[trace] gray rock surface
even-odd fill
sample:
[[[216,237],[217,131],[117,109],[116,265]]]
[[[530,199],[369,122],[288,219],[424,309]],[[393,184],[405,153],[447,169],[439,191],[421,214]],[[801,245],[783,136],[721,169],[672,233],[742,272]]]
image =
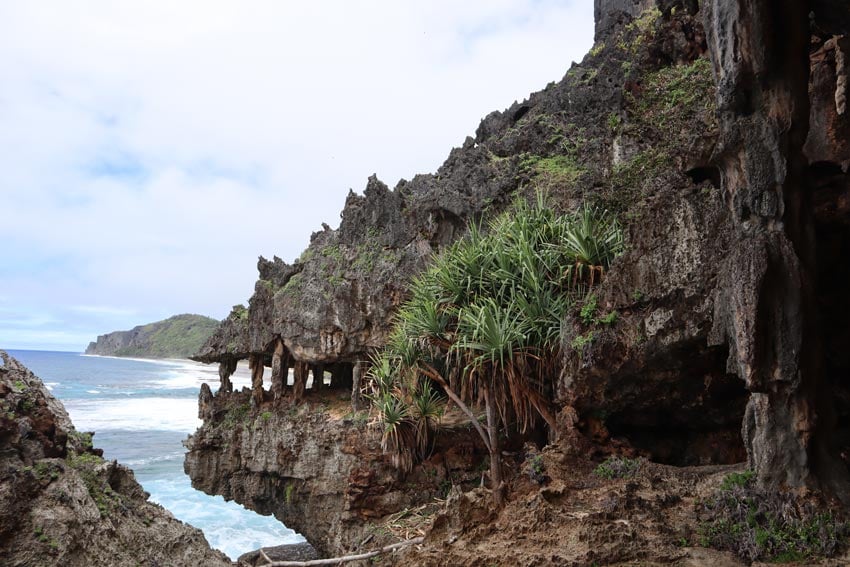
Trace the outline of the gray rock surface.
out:
[[[231,562],[221,553],[211,549],[200,531],[177,520],[165,508],[147,501],[148,495],[135,480],[131,470],[115,462],[103,461],[99,450],[91,448],[91,434],[77,433],[61,403],[54,398],[39,379],[7,353],[0,351],[3,364],[0,368],[0,556],[2,564],[11,567],[58,565],[73,567],[160,565],[194,567],[200,566],[230,566]]]
[[[846,3],[824,0],[810,3],[808,12],[794,1],[741,3],[728,0],[692,1],[598,0],[596,47],[559,82],[483,119],[474,136],[452,151],[436,174],[417,176],[391,190],[372,177],[363,196],[348,195],[340,229],[314,233],[310,246],[293,266],[260,260],[261,278],[247,311],[235,311],[198,357],[210,362],[252,357],[271,367],[273,346],[280,339],[290,357],[313,365],[360,361],[385,340],[394,308],[405,298],[405,281],[426,265],[428,256],[461,234],[466,223],[502,211],[512,198],[544,187],[563,211],[589,200],[616,212],[625,225],[627,248],[595,291],[595,316],[583,320],[579,304],[564,323],[561,366],[549,378],[562,429],[557,433],[565,451],[589,451],[603,444],[674,465],[730,464],[748,459],[765,487],[818,488],[845,497],[850,424],[850,317],[850,268],[845,260],[850,252],[850,116],[846,104],[850,10]],[[339,541],[340,526],[305,508],[300,521],[325,542]],[[255,483],[240,499],[278,501],[281,493]],[[285,445],[253,444],[250,454],[280,454]],[[238,479],[240,466],[231,458],[227,475]],[[208,414],[204,429],[216,429],[219,418]],[[307,492],[321,485],[307,479]]]

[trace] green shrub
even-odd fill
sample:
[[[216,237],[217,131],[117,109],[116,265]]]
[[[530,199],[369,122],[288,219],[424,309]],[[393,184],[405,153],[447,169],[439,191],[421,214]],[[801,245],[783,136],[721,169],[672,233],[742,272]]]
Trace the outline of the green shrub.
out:
[[[639,469],[642,461],[639,459],[633,459],[616,456],[611,456],[594,469],[594,474],[598,477],[607,479],[611,479],[632,477]]]
[[[428,441],[444,402],[432,385],[433,381],[462,404],[485,399],[486,422],[483,429],[470,409],[464,409],[495,462],[501,451],[490,446],[490,438],[499,442],[499,434],[491,435],[483,431],[510,423],[521,431],[528,431],[542,419],[555,426],[549,403],[562,341],[562,325],[575,297],[600,281],[614,258],[622,252],[623,238],[618,222],[606,212],[586,204],[571,214],[560,215],[541,191],[534,202],[518,199],[511,210],[493,219],[487,227],[471,225],[467,235],[436,256],[431,267],[411,282],[409,300],[399,309],[387,348],[374,359],[370,372],[373,404],[384,427],[384,450],[392,455],[397,466],[408,468],[427,453]],[[526,157],[526,165],[540,171],[567,166],[565,161],[552,158]],[[498,464],[490,472],[495,478]]]
[[[728,475],[714,495],[700,505],[699,513],[701,521],[699,531],[701,545],[734,552],[743,559],[750,561],[766,560],[779,562],[811,560],[835,555],[845,544],[850,531],[847,523],[835,512],[823,508],[815,503],[799,499],[790,493],[768,492],[753,487],[753,472],[746,471]]]

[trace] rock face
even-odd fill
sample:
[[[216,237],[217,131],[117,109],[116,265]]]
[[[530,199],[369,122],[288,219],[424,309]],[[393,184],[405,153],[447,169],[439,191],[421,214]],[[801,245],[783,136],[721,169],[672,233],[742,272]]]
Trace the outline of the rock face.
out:
[[[53,397],[38,378],[5,352],[0,351],[0,481],[0,555],[7,566],[62,565],[79,567],[157,565],[182,566],[230,566],[226,556],[210,549],[201,532],[175,519],[168,511],[147,501],[147,495],[135,480],[132,471],[114,462],[103,461],[99,450],[91,448],[91,434],[77,432],[60,402]]]
[[[91,342],[86,349],[85,354],[112,356],[128,356],[158,358],[186,358],[195,353],[218,327],[219,322],[209,317],[191,314],[183,314],[171,317],[165,320],[138,326],[128,331],[118,331],[98,336],[96,341]]]
[[[405,297],[405,282],[425,265],[429,254],[462,234],[465,224],[503,210],[514,194],[526,195],[543,186],[565,211],[588,199],[617,213],[626,228],[627,252],[564,322],[561,369],[552,378],[564,452],[591,451],[588,445],[626,450],[669,465],[724,465],[748,460],[763,488],[815,488],[846,498],[850,441],[850,358],[846,347],[850,338],[850,271],[845,260],[850,250],[850,116],[847,109],[849,6],[839,1],[742,3],[729,0],[596,0],[596,46],[561,81],[502,112],[492,112],[434,175],[417,176],[391,190],[372,177],[363,196],[348,195],[340,229],[315,233],[310,246],[294,265],[260,259],[260,278],[248,310],[234,310],[197,358],[220,363],[224,377],[236,359],[249,358],[256,372],[254,407],[290,392],[286,369],[294,367],[291,398],[300,399],[308,371],[334,374],[329,386],[359,392],[359,376],[370,352],[385,341],[394,309]],[[339,550],[339,522],[325,521],[308,536],[326,550]],[[279,493],[257,486],[244,500],[279,499]],[[220,473],[236,479],[244,467],[231,458]],[[196,447],[221,419],[208,413]],[[297,511],[307,525],[320,516],[310,504]],[[263,392],[262,370],[272,367],[272,392]],[[280,453],[282,446],[265,443],[265,451]],[[194,479],[199,469],[189,461],[186,469]],[[226,386],[206,403],[228,394]],[[264,446],[251,448],[255,459]]]
[[[369,523],[399,510],[426,502],[439,493],[439,485],[451,474],[458,474],[478,463],[474,458],[477,454],[468,431],[458,434],[452,442],[452,449],[436,451],[447,457],[429,465],[429,472],[418,471],[406,477],[399,474],[381,450],[379,434],[369,424],[366,412],[351,413],[349,396],[330,392],[321,397],[313,396],[304,403],[296,405],[284,400],[268,402],[257,411],[251,411],[251,397],[248,391],[214,396],[205,385],[202,390],[200,416],[205,423],[186,443],[188,450],[184,466],[195,488],[232,499],[257,512],[274,516],[303,535],[322,553],[330,555],[353,549],[369,534]]]

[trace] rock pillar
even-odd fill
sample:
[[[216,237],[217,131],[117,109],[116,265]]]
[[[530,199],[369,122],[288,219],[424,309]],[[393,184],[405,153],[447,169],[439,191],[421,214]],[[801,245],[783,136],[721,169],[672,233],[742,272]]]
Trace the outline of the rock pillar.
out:
[[[274,399],[279,399],[285,390],[288,375],[289,363],[288,357],[282,339],[277,339],[274,352],[272,358],[271,385],[271,390]]]
[[[309,369],[308,363],[301,361],[296,361],[294,368],[294,376],[293,397],[294,401],[299,402],[302,400],[304,395]]]
[[[312,367],[312,371],[313,377],[312,387],[314,391],[321,391],[324,386],[323,380],[324,380],[324,364],[317,364]]]
[[[219,363],[219,369],[220,385],[219,392],[231,393],[233,388],[230,378],[237,368],[238,360],[234,358],[226,358]]]
[[[251,370],[252,382],[251,393],[252,391],[252,403],[255,407],[259,407],[262,403],[264,399],[263,382],[264,364],[263,362],[263,354],[252,354],[249,358],[249,366]]]
[[[736,371],[751,393],[743,428],[749,463],[763,488],[819,488],[849,498],[847,471],[830,450],[832,405],[830,388],[821,370],[821,339],[816,319],[816,264],[812,209],[806,175],[808,163],[802,149],[809,129],[809,61],[810,31],[808,3],[797,0],[708,0],[702,3],[707,40],[716,78],[720,136],[713,160],[721,172],[722,188],[738,239],[729,252],[722,295],[716,305],[714,341],[726,341],[730,348],[729,370]]]

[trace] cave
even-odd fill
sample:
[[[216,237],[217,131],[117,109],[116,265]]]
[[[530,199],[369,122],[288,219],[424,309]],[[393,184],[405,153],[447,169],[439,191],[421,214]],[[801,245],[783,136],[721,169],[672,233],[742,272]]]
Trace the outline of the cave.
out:
[[[714,188],[719,189],[721,184],[721,174],[719,169],[715,166],[701,166],[689,169],[686,173],[691,179],[694,184],[698,185],[708,180]]]
[[[817,251],[816,292],[819,330],[821,341],[821,370],[826,388],[833,393],[832,399],[835,406],[836,431],[833,440],[836,444],[835,451],[844,458],[845,465],[850,464],[850,347],[850,260],[850,175],[844,173],[838,164],[829,162],[815,162],[810,165],[808,178],[812,193]]]
[[[454,213],[445,209],[439,209],[432,212],[435,227],[432,236],[429,241],[432,247],[437,248],[443,247],[449,245],[464,231],[466,224],[464,220]]]
[[[741,427],[749,395],[742,381],[735,375],[726,373],[727,348],[691,344],[665,356],[665,360],[651,365],[652,371],[624,377],[609,386],[609,395],[620,400],[616,408],[598,412],[611,439],[623,441],[653,462],[678,466],[731,464],[745,461],[747,457],[741,433]]]
[[[522,118],[530,111],[530,107],[526,105],[523,105],[514,113],[512,118],[514,123],[518,122]]]
[[[353,363],[341,361],[328,365],[325,369],[331,372],[331,380],[329,388],[336,390],[346,390],[350,391],[353,385]]]

